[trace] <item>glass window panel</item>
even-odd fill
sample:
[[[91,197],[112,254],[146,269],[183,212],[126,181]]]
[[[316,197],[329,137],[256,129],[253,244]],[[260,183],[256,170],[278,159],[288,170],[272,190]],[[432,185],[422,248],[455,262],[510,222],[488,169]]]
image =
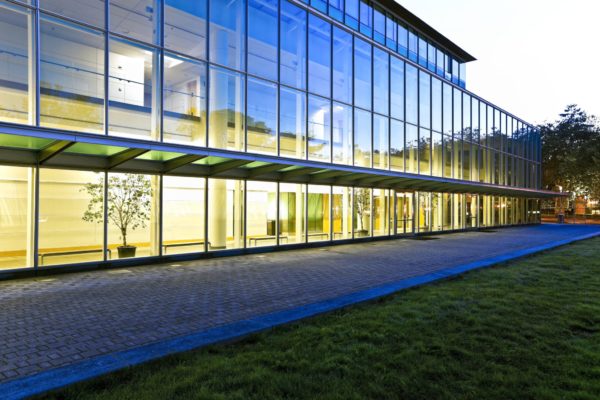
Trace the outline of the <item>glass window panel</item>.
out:
[[[424,38],[419,37],[418,40],[418,64],[426,68],[427,66],[427,43]]]
[[[397,171],[404,171],[404,123],[395,119],[391,119],[390,134],[390,159],[391,169]]]
[[[419,174],[424,175],[431,175],[431,130],[421,128],[419,131]]]
[[[104,0],[39,0],[39,8],[53,12],[59,15],[77,20],[97,27],[104,28],[105,22],[104,13],[105,4]]]
[[[428,69],[433,72],[437,71],[436,70],[436,48],[432,45],[428,43]]]
[[[372,91],[371,82],[372,77],[371,52],[372,50],[371,45],[362,40],[355,38],[354,58],[354,72],[355,70],[354,85],[355,94],[354,96],[355,106],[360,107],[371,110]]]
[[[431,199],[432,227],[432,231],[441,231],[443,222],[443,210],[442,197],[442,193],[432,193]]]
[[[463,169],[462,174],[462,179],[467,180],[471,180],[471,151],[472,151],[470,142],[463,140],[462,144],[463,148],[462,161],[462,165]]]
[[[278,0],[249,0],[248,7],[248,72],[275,81],[277,80],[278,57]]]
[[[385,16],[384,12],[375,7],[374,12],[374,39],[381,44],[385,44],[385,31],[386,25]]]
[[[0,7],[0,109],[0,121],[23,124],[34,123],[34,118],[30,108],[33,102],[29,98],[29,71],[34,65],[28,61],[29,47],[28,43],[30,12],[23,7],[1,2]]]
[[[373,8],[364,1],[360,1],[360,32],[368,36],[368,37],[372,37],[373,33]]]
[[[443,176],[447,178],[452,178],[452,174],[453,152],[453,147],[452,136],[443,135],[443,151],[444,161],[443,159],[444,167]]]
[[[373,119],[373,167],[381,169],[389,169],[389,118],[374,114]]]
[[[308,99],[308,156],[310,160],[326,161],[330,161],[331,123],[331,105],[330,100],[310,95]]]
[[[353,64],[352,60],[353,54],[352,35],[344,30],[334,27],[333,30],[333,98],[337,100],[350,104],[352,102],[353,80]]]
[[[418,172],[418,156],[419,144],[418,146],[419,139],[418,134],[418,130],[416,126],[410,124],[406,124],[405,129],[406,129],[405,148],[405,160],[406,172],[417,174]]]
[[[247,115],[247,131],[248,151],[260,153],[276,154],[277,150],[277,85],[272,83],[251,78],[248,78],[248,83],[247,94],[248,98]]]
[[[280,183],[279,192],[279,232],[282,237],[288,238],[280,241],[280,245],[305,242],[305,203],[306,185],[302,184]]]
[[[388,15],[386,18],[386,46],[391,49],[395,51],[397,50],[397,25],[392,16]]]
[[[335,240],[352,239],[352,228],[351,224],[352,218],[352,188],[334,186],[332,189],[332,213],[333,235],[333,239]]]
[[[34,183],[34,173],[32,168],[5,166],[0,166],[0,207],[1,211],[0,216],[0,270],[33,266],[33,249],[32,242],[28,247],[28,236],[33,235],[33,214],[29,199],[33,197]]]
[[[443,83],[443,133],[446,134],[451,135],[453,131],[452,116],[453,118],[452,103],[452,88],[448,83]]]
[[[181,0],[166,0],[164,7],[164,44],[165,48],[172,50],[198,58],[206,59],[207,11],[207,0],[197,0],[193,1]]]
[[[472,114],[472,118],[471,122],[472,128],[472,139],[474,143],[480,143],[480,139],[479,136],[480,132],[479,117],[479,101],[473,97],[471,106]]]
[[[407,64],[406,67],[406,121],[416,125],[418,122],[418,86],[418,72],[417,68]]]
[[[444,77],[444,55],[442,51],[438,49],[437,51],[436,58],[436,74],[439,76]]]
[[[439,132],[442,132],[442,81],[432,76],[432,103],[431,107],[432,113],[432,129]]]
[[[246,187],[247,193],[247,213],[246,217],[247,241],[247,247],[273,246],[277,244],[277,182],[247,181]],[[288,237],[280,234],[279,241],[285,243],[288,239]]]
[[[371,154],[372,150],[371,135],[372,126],[371,117],[371,113],[358,109],[354,109],[354,166],[371,167]]]
[[[94,172],[52,169],[40,169],[39,252],[42,256],[39,260],[41,266],[103,260],[104,215],[103,211],[104,199],[104,174]],[[55,253],[70,253],[61,255]]]
[[[345,0],[345,23],[349,26],[356,30],[359,28],[358,22],[359,16],[359,0]]]
[[[427,232],[431,230],[431,193],[419,192],[417,200],[418,202],[418,232]]]
[[[236,150],[244,150],[244,79],[243,75],[219,68],[211,67],[210,71],[209,136],[209,147]]]
[[[208,232],[209,250],[235,249],[244,247],[244,181],[238,180],[214,179],[210,178],[208,181],[208,212],[207,216]]]
[[[452,67],[451,68],[451,79],[452,83],[459,85],[459,65],[457,60],[452,59],[451,62]]]
[[[463,113],[462,119],[463,123],[462,131],[464,140],[472,141],[471,117],[471,97],[464,92],[462,98],[463,103],[462,107]]]
[[[390,189],[373,189],[373,236],[387,236],[390,232],[389,227],[391,206]]]
[[[419,75],[419,101],[420,105],[419,110],[419,123],[421,127],[430,128],[431,122],[431,78],[429,74],[420,70]]]
[[[328,12],[327,11],[327,1],[323,0],[310,0],[310,4],[316,9],[324,13]]]
[[[143,1],[119,0],[110,0],[110,31],[145,42],[156,44],[160,41],[158,35],[160,31],[157,26],[160,20],[158,13],[158,8],[154,7]],[[81,7],[78,5],[77,10]]]
[[[163,118],[163,137],[165,141],[193,144],[200,146],[206,146],[206,106],[207,72],[205,63],[192,60],[166,53],[164,61]]]
[[[228,1],[216,0],[212,0],[209,7],[210,13],[210,61],[239,70],[244,70],[245,40],[245,0],[234,0]]]
[[[64,264],[103,260],[104,232],[104,175],[96,172],[62,170],[41,168],[40,173],[40,212],[39,235],[39,253],[44,255],[39,261],[41,266]],[[61,255],[55,253],[70,253]]]
[[[41,32],[40,81],[40,122],[42,126],[91,133],[104,133],[104,38],[102,34],[91,30],[79,28],[70,23],[62,23],[56,19],[48,17],[42,17],[40,27]]]
[[[362,237],[367,237],[371,236],[371,201],[372,189],[366,188],[354,188],[353,203],[353,220],[354,236],[355,238]]]
[[[302,159],[306,158],[306,94],[302,92],[281,87],[280,92],[280,132],[279,137],[280,155],[286,157],[290,157]]]
[[[205,178],[199,178],[168,176],[163,176],[162,221],[162,250],[164,255],[198,252],[203,252],[205,243],[205,190],[206,183]]]
[[[343,164],[352,164],[352,107],[338,103],[334,103],[333,106],[332,118],[333,136],[333,162]]]
[[[152,175],[132,174],[110,173],[108,179],[108,244],[113,254],[113,258],[122,258],[154,256],[159,254],[159,199],[160,177]]]
[[[306,88],[306,59],[307,55],[306,42],[306,34],[307,24],[305,11],[293,5],[287,1],[283,0],[281,4],[280,38],[280,77],[281,83],[298,88],[302,89]]]
[[[413,195],[409,193],[396,192],[396,234],[411,233],[413,232],[413,222]]]
[[[408,33],[408,56],[411,61],[416,62],[418,61],[418,39],[415,33],[409,30]]]
[[[432,134],[432,175],[441,177],[443,174],[443,138],[441,133],[433,131]]]
[[[374,47],[374,63],[373,86],[373,105],[374,111],[382,114],[389,115],[389,93],[390,89],[389,84],[389,53]]]
[[[343,20],[344,0],[330,0],[329,3],[329,9],[328,11],[329,15],[338,21],[343,22]]]
[[[329,240],[330,226],[330,186],[314,185],[308,185],[308,197],[307,208],[308,218],[307,222],[308,238],[308,242],[322,241]]]
[[[460,139],[462,136],[462,92],[454,87],[453,91],[454,95],[453,106],[454,111],[453,122],[453,132],[456,138]]]
[[[405,57],[409,56],[408,55],[408,33],[407,29],[403,26],[399,24],[398,25],[398,52]]]
[[[487,145],[487,106],[484,102],[480,102],[480,143],[483,147]]]
[[[404,120],[404,62],[398,58],[391,56],[391,75],[390,90],[391,116],[398,119]]]
[[[158,84],[158,53],[152,48],[113,38],[110,43],[109,66],[109,133],[116,136],[141,137],[139,136],[159,140],[159,132],[157,128],[157,121],[152,119],[153,110],[156,106],[160,88]]]
[[[309,57],[309,66],[308,87],[309,91],[327,97],[331,97],[331,25],[320,18],[310,14],[309,19],[309,37],[308,41]]]

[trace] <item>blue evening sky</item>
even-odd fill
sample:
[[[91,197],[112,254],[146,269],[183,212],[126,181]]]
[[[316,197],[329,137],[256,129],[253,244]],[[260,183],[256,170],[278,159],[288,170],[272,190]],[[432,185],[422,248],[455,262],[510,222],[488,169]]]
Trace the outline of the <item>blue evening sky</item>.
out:
[[[478,59],[467,66],[467,89],[531,123],[540,123],[546,120],[553,121],[568,103],[577,103],[589,113],[600,117],[600,0],[396,0]]]

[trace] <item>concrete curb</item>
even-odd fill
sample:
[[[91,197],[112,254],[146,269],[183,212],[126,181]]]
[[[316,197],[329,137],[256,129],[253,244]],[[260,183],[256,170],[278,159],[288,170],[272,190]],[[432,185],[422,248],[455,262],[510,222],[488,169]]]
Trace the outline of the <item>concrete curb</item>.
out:
[[[62,387],[131,366],[170,355],[195,349],[209,345],[232,340],[284,324],[342,308],[351,305],[383,297],[402,290],[449,278],[473,270],[492,266],[499,263],[513,260],[575,242],[600,236],[600,231],[589,234],[512,252],[471,263],[451,267],[434,272],[323,301],[263,315],[196,333],[163,341],[124,351],[99,356],[71,365],[45,371],[37,374],[0,384],[0,392],[5,400],[20,399]]]

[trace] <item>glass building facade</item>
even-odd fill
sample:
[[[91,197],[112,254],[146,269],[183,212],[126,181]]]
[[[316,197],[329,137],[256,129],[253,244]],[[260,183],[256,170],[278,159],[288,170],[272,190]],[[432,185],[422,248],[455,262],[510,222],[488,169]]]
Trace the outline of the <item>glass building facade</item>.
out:
[[[0,0],[0,270],[115,261],[118,248],[125,242],[136,247],[135,257],[155,257],[363,238],[539,222],[539,198],[548,195],[541,190],[541,154],[539,132],[524,121],[465,90],[465,65],[472,57],[416,19],[412,20],[400,6],[353,0],[290,0],[172,0],[136,2],[117,0]],[[138,205],[136,217],[124,227],[122,215],[132,197]]]

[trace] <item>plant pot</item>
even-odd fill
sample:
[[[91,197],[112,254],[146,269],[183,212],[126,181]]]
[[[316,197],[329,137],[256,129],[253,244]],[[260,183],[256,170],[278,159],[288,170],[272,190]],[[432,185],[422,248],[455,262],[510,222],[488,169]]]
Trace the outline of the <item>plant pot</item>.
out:
[[[118,254],[119,258],[130,258],[135,257],[136,251],[136,246],[120,246],[116,249],[118,249]]]
[[[355,231],[355,236],[358,237],[367,237],[368,235],[368,230],[362,229]]]

